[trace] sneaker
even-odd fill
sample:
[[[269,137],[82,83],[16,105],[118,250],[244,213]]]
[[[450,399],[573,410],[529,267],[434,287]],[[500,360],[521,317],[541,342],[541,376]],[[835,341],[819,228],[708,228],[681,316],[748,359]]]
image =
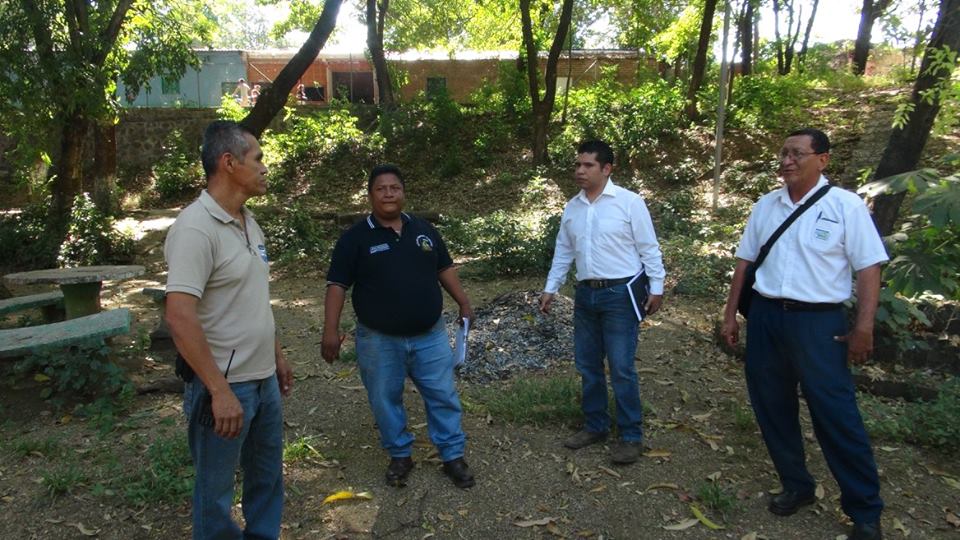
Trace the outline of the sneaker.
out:
[[[582,430],[569,437],[562,444],[567,448],[575,450],[603,441],[607,438],[607,432],[593,432]]]
[[[451,478],[454,484],[459,488],[463,489],[471,487],[475,485],[475,480],[473,475],[464,459],[461,457],[448,461],[444,462],[442,467],[444,474]]]
[[[386,472],[386,481],[388,485],[396,487],[404,487],[406,478],[414,467],[414,463],[410,456],[405,457],[392,458]]]
[[[639,441],[624,441],[620,440],[614,445],[611,451],[611,461],[615,464],[622,465],[631,464],[637,461],[643,449],[643,444]]]

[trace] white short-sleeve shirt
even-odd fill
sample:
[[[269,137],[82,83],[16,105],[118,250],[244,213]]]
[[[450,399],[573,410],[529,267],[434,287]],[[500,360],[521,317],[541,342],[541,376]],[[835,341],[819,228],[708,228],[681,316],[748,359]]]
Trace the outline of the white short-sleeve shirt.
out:
[[[164,251],[169,271],[165,291],[186,293],[199,298],[197,314],[214,358],[221,372],[225,371],[232,355],[228,379],[230,383],[264,379],[275,373],[275,325],[269,296],[269,266],[263,233],[247,209],[242,209],[247,231],[204,190],[198,199],[182,211],[168,233]]]
[[[786,230],[774,244],[769,254],[757,271],[754,289],[765,297],[816,303],[840,303],[850,298],[852,291],[852,270],[856,271],[889,260],[886,251],[865,204],[857,195],[839,187],[833,187]],[[758,257],[761,247],[788,216],[828,181],[822,175],[817,184],[797,204],[791,201],[786,186],[762,196],[754,206],[736,253],[737,258],[753,261]]]

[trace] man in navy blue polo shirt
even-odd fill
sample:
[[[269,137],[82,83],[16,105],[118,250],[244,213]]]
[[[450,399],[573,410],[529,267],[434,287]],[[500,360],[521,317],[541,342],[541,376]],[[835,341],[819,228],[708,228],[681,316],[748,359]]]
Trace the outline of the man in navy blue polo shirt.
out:
[[[381,437],[381,442],[391,458],[386,475],[388,485],[402,486],[414,465],[411,456],[414,436],[409,432],[402,398],[406,377],[411,378],[424,400],[429,434],[443,461],[443,471],[461,489],[475,484],[473,475],[463,458],[466,438],[461,426],[462,411],[453,378],[454,359],[442,317],[442,286],[458,304],[460,318],[474,319],[473,311],[442,238],[434,227],[424,220],[404,213],[404,184],[400,170],[394,165],[379,165],[370,172],[368,190],[372,213],[343,234],[335,246],[327,279],[322,355],[328,363],[338,358],[342,338],[339,334],[339,323],[347,289],[353,286],[352,301],[357,318],[356,349],[361,375]]]

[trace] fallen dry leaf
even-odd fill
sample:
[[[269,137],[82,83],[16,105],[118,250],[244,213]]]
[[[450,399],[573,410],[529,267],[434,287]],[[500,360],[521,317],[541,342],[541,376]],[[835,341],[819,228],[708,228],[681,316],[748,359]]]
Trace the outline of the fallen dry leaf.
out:
[[[676,531],[685,530],[690,528],[698,524],[700,520],[693,518],[679,522],[675,524],[662,526],[663,529],[667,530]]]
[[[900,531],[903,537],[910,537],[911,531],[905,527],[905,526],[898,518],[894,518],[893,523],[893,529]]]
[[[661,458],[668,457],[672,456],[672,452],[662,449],[652,449],[642,454],[646,457],[655,458]]]
[[[338,501],[346,500],[361,499],[369,500],[373,498],[372,494],[365,492],[356,493],[349,491],[339,491],[330,495],[323,500],[321,504],[326,504]]]
[[[818,500],[822,500],[825,496],[825,490],[822,484],[817,484],[816,488],[815,489],[815,495]]]
[[[706,477],[710,481],[714,482],[718,481],[721,477],[722,473],[719,471],[715,471],[717,472],[712,473]]]
[[[544,526],[549,524],[559,519],[555,517],[547,517],[540,519],[534,520],[530,520],[520,521],[512,524],[517,527],[526,528],[538,526]]]
[[[77,528],[78,531],[85,536],[96,536],[100,533],[100,529],[91,529],[78,522],[79,523],[66,523],[67,526],[73,527]]]
[[[450,522],[448,521],[453,521],[454,517],[454,516],[450,514],[440,513],[436,516],[442,521],[445,521]]]
[[[648,491],[662,489],[668,489],[675,490],[679,489],[679,485],[672,483],[656,483],[658,484],[653,484],[647,487],[644,491]]]
[[[611,469],[604,466],[598,466],[599,469],[604,472],[613,477],[618,478],[622,478],[622,475],[615,471]]]
[[[945,518],[948,523],[955,528],[960,528],[960,518],[955,514],[951,512],[947,512]]]
[[[712,530],[718,530],[723,529],[726,527],[717,524],[708,519],[696,505],[691,504],[690,508],[692,512],[699,522],[707,527]]]

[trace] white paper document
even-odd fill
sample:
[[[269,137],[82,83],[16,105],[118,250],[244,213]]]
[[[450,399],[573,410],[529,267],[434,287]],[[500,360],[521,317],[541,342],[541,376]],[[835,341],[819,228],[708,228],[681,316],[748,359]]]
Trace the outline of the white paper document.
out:
[[[462,318],[462,325],[458,329],[456,333],[455,340],[454,354],[455,356],[455,365],[460,365],[466,362],[467,356],[467,345],[470,323],[470,319],[466,318]]]

